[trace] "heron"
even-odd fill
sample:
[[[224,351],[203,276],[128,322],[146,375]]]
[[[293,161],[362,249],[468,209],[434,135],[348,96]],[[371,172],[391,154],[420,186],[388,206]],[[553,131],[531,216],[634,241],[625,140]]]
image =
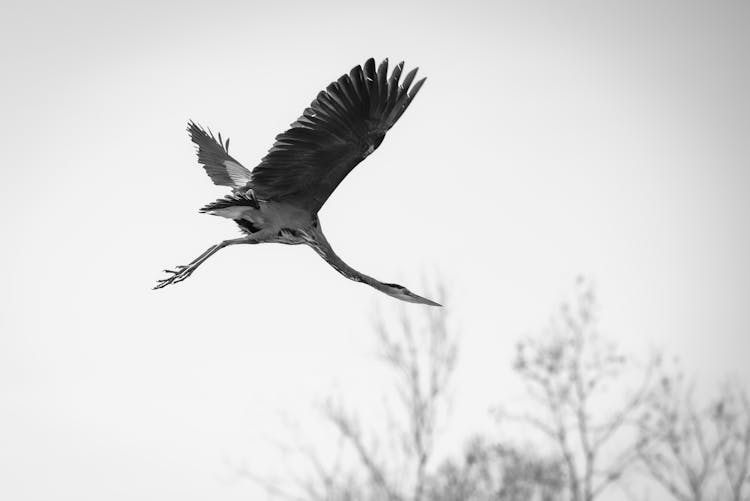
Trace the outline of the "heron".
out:
[[[188,264],[164,271],[168,276],[158,281],[155,290],[178,283],[190,277],[200,265],[221,249],[238,244],[276,243],[309,246],[340,274],[351,280],[368,285],[392,297],[408,302],[436,306],[440,304],[416,294],[400,284],[382,282],[356,270],[344,262],[333,250],[322,230],[318,212],[335,189],[354,168],[380,146],[387,132],[398,120],[416,96],[426,79],[422,78],[414,83],[418,68],[414,68],[401,79],[404,62],[397,64],[388,76],[388,58],[377,65],[371,57],[362,65],[356,66],[322,90],[288,130],[276,136],[274,145],[251,172],[229,154],[229,141],[189,120],[187,129],[192,141],[197,147],[198,160],[214,184],[231,188],[232,193],[201,208],[200,212],[234,220],[243,234],[240,238],[224,240],[212,246]]]

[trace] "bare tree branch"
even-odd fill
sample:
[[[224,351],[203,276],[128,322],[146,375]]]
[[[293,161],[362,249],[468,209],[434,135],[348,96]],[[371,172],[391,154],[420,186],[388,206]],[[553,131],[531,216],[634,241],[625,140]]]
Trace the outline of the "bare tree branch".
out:
[[[539,405],[543,415],[524,413],[506,413],[498,416],[523,422],[540,431],[556,444],[566,471],[569,496],[572,501],[591,501],[599,497],[612,484],[621,480],[638,459],[635,441],[625,442],[618,438],[619,449],[617,453],[603,453],[616,436],[637,437],[637,416],[642,409],[652,381],[652,370],[660,361],[655,357],[643,367],[622,354],[599,334],[597,327],[595,294],[591,285],[584,280],[580,280],[578,294],[573,302],[564,304],[548,329],[519,343],[514,368],[523,379],[535,402]],[[623,385],[625,372],[636,369],[642,371],[640,385],[627,394],[623,404],[612,405],[610,385]],[[593,412],[606,407],[607,412]]]
[[[402,500],[401,498],[390,484],[386,477],[384,470],[375,458],[374,455],[365,444],[358,426],[353,418],[347,415],[340,409],[329,404],[326,410],[327,417],[335,425],[342,437],[348,441],[354,448],[362,464],[376,487],[384,492],[389,500],[396,501]]]
[[[650,395],[648,411],[641,424],[641,434],[649,437],[648,443],[639,448],[639,456],[649,475],[667,489],[676,499],[684,501],[699,501],[705,499],[744,501],[743,493],[750,482],[748,475],[748,464],[750,460],[750,413],[746,404],[747,394],[738,385],[730,389],[728,385],[708,407],[698,407],[694,402],[692,385],[687,385],[680,371],[674,370],[661,376],[661,383]]]
[[[433,310],[419,310],[425,314],[421,322],[417,320],[416,310],[401,308],[395,319],[378,314],[373,321],[379,358],[393,377],[395,394],[399,395],[395,407],[387,407],[385,419],[390,425],[386,431],[391,437],[400,437],[403,447],[389,455],[386,463],[373,445],[366,440],[366,436],[377,436],[377,430],[370,430],[360,425],[360,419],[329,400],[323,407],[323,415],[333,426],[341,442],[353,456],[348,472],[340,467],[340,458],[331,465],[321,461],[314,451],[302,448],[297,452],[307,459],[311,474],[309,478],[291,479],[301,494],[296,501],[306,498],[312,500],[324,499],[339,500],[350,499],[400,501],[424,501],[428,479],[428,470],[434,449],[440,416],[446,412],[448,389],[456,364],[458,345],[456,333],[448,327],[447,309]],[[274,483],[265,482],[266,490],[278,496],[292,496],[291,491],[282,490]],[[357,489],[346,479],[367,478],[367,484]],[[397,463],[403,463],[405,468],[392,468]],[[437,297],[444,301],[442,289]]]

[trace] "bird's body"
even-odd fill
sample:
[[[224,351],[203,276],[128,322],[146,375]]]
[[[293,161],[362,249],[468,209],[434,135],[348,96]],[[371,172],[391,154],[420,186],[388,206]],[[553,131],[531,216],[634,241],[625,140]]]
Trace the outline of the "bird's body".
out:
[[[290,245],[308,245],[341,274],[354,281],[365,283],[389,295],[405,301],[433,305],[437,303],[417,295],[400,285],[381,282],[350,267],[334,252],[324,235],[318,217],[318,212],[333,191],[349,172],[381,144],[387,131],[398,119],[421,87],[424,78],[410,88],[417,69],[407,74],[403,81],[399,83],[403,62],[396,66],[388,79],[388,63],[385,59],[376,70],[374,60],[370,59],[362,66],[357,66],[322,91],[290,129],[278,136],[274,145],[258,166],[251,172],[229,155],[229,140],[224,141],[191,122],[187,125],[192,140],[198,147],[198,159],[215,184],[231,187],[233,193],[202,208],[202,212],[235,220],[243,233],[243,237],[224,241],[211,247],[192,262],[175,270],[166,270],[171,276],[159,281],[157,288],[182,281],[191,275],[198,266],[223,247],[238,244],[279,243]]]
[[[290,244],[300,244],[305,242],[290,237],[290,230],[303,230],[309,228],[317,222],[317,217],[293,205],[283,202],[257,200],[258,207],[246,206],[232,206],[225,208],[212,209],[210,205],[201,210],[203,212],[235,220],[243,233],[261,238],[259,234],[262,230],[264,240]]]

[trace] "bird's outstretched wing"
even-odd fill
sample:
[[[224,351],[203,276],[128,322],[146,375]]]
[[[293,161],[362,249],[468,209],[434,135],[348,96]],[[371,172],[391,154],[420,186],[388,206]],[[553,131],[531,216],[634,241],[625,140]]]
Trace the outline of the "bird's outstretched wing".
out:
[[[217,140],[211,132],[204,129],[190,120],[187,129],[193,142],[199,147],[197,153],[199,163],[203,166],[209,176],[216,185],[229,186],[235,188],[240,188],[248,184],[251,179],[251,172],[243,166],[228,154],[229,138],[224,143],[219,132]]]
[[[299,119],[286,131],[276,137],[276,142],[252,173],[251,185],[259,199],[286,201],[315,213],[319,210],[334,190],[353,168],[379,146],[388,130],[392,127],[409,105],[423,84],[424,78],[411,85],[418,69],[411,70],[400,83],[403,62],[395,66],[389,78],[387,58],[376,69],[375,62],[371,57],[363,66],[357,66],[321,91]]]

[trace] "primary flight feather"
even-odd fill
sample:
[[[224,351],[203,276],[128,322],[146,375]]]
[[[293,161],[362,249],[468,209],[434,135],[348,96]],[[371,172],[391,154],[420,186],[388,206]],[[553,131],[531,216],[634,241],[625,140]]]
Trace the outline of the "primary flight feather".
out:
[[[349,279],[367,284],[393,297],[410,302],[439,306],[435,302],[417,295],[401,285],[381,282],[350,267],[337,256],[323,234],[318,217],[318,212],[330,195],[353,168],[379,147],[386,134],[407,108],[423,85],[425,77],[413,83],[418,69],[410,70],[401,81],[403,62],[395,66],[389,77],[387,58],[377,66],[371,57],[363,66],[357,66],[321,91],[310,105],[288,130],[278,135],[270,151],[251,172],[229,154],[229,139],[224,140],[191,121],[187,126],[191,139],[198,147],[198,160],[214,183],[232,188],[231,194],[201,208],[202,212],[233,219],[244,233],[243,237],[224,241],[212,246],[192,262],[175,270],[165,270],[170,276],[158,281],[157,289],[186,279],[215,252],[229,245],[273,242],[293,245],[305,244],[311,247],[336,270]]]

